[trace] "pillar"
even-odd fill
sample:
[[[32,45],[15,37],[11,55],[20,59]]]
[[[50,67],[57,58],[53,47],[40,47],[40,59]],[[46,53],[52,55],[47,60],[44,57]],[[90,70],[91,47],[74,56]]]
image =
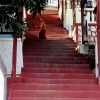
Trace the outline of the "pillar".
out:
[[[99,78],[100,76],[100,0],[97,0],[97,31],[98,43],[98,62],[99,74]],[[100,85],[100,81],[99,79],[99,83]]]
[[[83,31],[83,25],[84,13],[84,4],[82,7],[82,5],[84,1],[85,0],[81,0],[81,21],[82,33],[82,45],[84,42],[84,38],[83,34],[84,36]]]
[[[13,42],[13,47],[12,60],[12,70],[11,75],[12,77],[16,77],[16,64],[17,60],[16,62],[17,56],[17,35],[14,35]]]
[[[59,1],[59,0],[58,1],[58,12],[59,10],[59,6],[60,8]]]
[[[64,14],[64,3],[63,5],[64,1],[65,0],[62,0],[62,20],[63,22]]]
[[[75,0],[73,0],[73,13],[75,9]]]

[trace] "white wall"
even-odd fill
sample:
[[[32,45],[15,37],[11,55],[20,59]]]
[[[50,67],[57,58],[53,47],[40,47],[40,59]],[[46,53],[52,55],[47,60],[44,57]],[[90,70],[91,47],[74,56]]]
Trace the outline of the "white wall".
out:
[[[73,10],[71,9],[67,9],[66,12],[66,24],[73,25]]]
[[[6,100],[6,96],[8,95],[6,95],[7,89],[7,70],[4,64],[2,58],[1,60],[1,55],[0,57],[0,100]]]
[[[12,66],[12,56],[13,42],[13,38],[0,38],[0,53],[5,65],[7,69],[7,74],[11,74]],[[23,60],[22,47],[22,43],[20,38],[18,38],[17,49],[17,65],[15,66],[17,66],[16,70],[16,74],[20,74],[21,73],[21,69],[23,66]]]

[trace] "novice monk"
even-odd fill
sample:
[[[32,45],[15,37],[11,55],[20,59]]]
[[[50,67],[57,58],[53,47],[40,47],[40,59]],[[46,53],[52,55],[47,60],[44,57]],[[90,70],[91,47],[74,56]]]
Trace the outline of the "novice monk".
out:
[[[41,22],[40,26],[39,39],[43,41],[46,41],[46,25],[43,18],[41,16],[40,20]]]

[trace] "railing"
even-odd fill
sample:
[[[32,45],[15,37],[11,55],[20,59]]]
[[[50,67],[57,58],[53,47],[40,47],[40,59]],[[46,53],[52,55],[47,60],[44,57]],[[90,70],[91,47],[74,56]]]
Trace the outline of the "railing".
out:
[[[88,43],[91,44],[95,44],[97,41],[97,24],[90,24],[92,23],[88,24]],[[82,36],[81,23],[76,23],[75,26],[70,34],[70,37],[72,37],[74,41],[78,43],[79,44],[83,43],[82,42]]]
[[[88,23],[96,23],[96,17],[94,13],[93,12],[94,8],[86,8],[85,7],[84,12],[87,16],[87,19]],[[81,16],[80,18],[81,14],[81,8],[76,8],[75,19],[75,23],[81,23]]]
[[[48,0],[48,5],[54,6],[52,5],[57,6],[58,6],[58,0]]]
[[[87,1],[84,7],[85,8],[91,8],[95,7],[94,1],[92,0],[88,1]],[[81,8],[81,0],[75,0],[75,7],[77,8]],[[73,10],[73,0],[70,1],[71,7]]]
[[[7,81],[7,71],[5,66],[2,60],[1,55],[0,58],[0,100],[6,100],[6,95],[7,97],[6,93],[7,91],[5,90],[7,90],[6,86],[7,82],[6,79]]]
[[[89,19],[87,19],[90,24],[91,22],[93,22],[91,23],[96,22],[96,17],[93,12],[93,9],[95,8],[87,8],[85,11],[86,15],[87,13],[88,18]]]

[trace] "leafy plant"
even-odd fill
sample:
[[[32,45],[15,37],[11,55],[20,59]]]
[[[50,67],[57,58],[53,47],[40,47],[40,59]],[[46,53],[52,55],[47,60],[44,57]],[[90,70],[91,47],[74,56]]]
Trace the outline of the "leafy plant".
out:
[[[9,31],[13,32],[17,34],[18,32],[18,34],[22,32],[20,31],[26,32],[28,28],[26,24],[26,20],[21,21],[23,20],[16,20],[18,19],[14,16],[13,12],[14,14],[15,10],[11,8],[14,8],[10,6],[8,7],[2,7],[1,5],[0,10],[0,27],[3,26],[5,26],[6,31],[7,30],[11,30]]]
[[[27,0],[25,1],[26,5],[26,9],[31,9],[32,13],[33,11],[34,17],[37,13],[41,15],[41,10],[45,10],[45,8],[48,2],[48,0]]]
[[[27,10],[31,10],[36,11],[35,16],[38,12],[41,16],[41,10],[44,10],[48,1],[49,0],[9,0],[11,1],[6,3],[9,3],[5,6],[2,5],[2,4],[7,2],[3,2],[7,0],[5,0],[3,1],[2,2],[0,1],[1,6],[0,4],[0,27],[3,26],[5,26],[6,29],[9,30],[13,31],[15,33],[19,33],[23,32],[21,31],[26,32],[28,28],[26,24],[26,19],[24,20],[22,20],[22,11],[24,5]],[[20,20],[18,14],[20,13]]]

